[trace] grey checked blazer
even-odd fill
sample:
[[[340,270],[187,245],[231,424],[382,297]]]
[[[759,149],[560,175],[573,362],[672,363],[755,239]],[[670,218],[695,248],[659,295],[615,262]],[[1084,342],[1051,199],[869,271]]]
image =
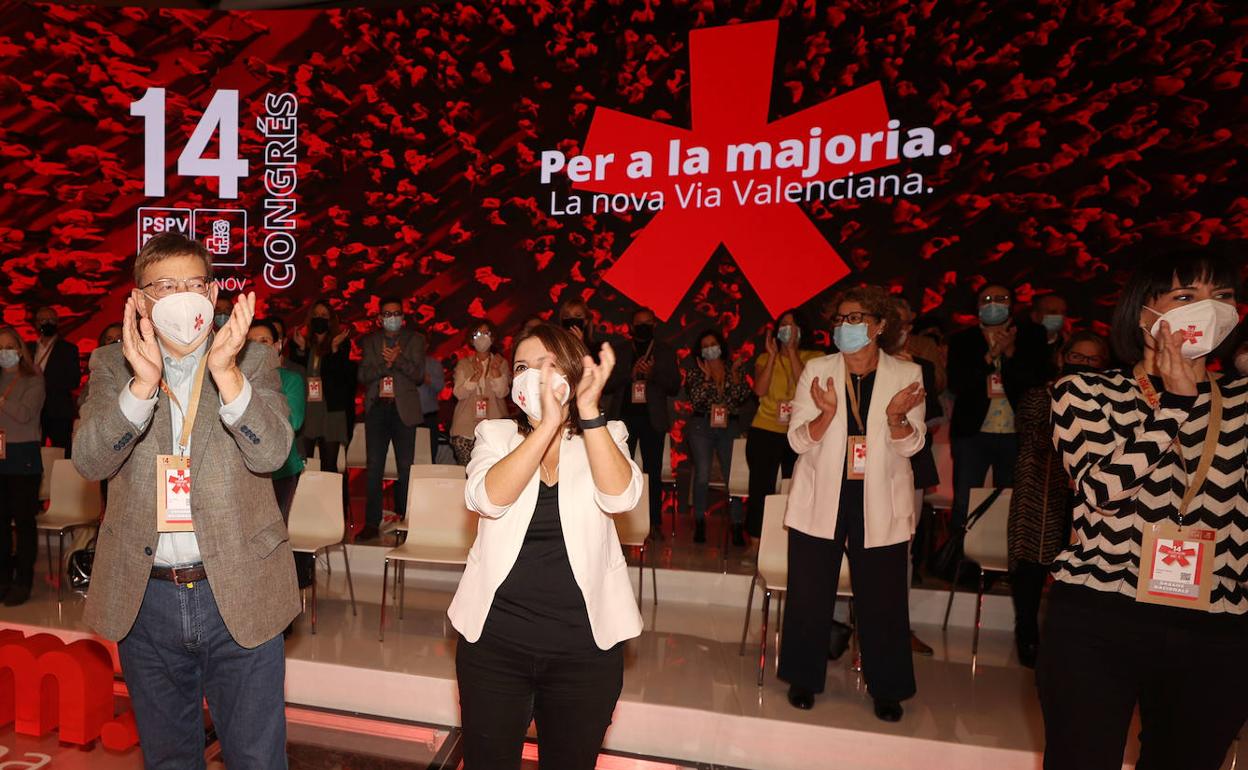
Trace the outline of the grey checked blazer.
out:
[[[192,435],[192,516],[202,557],[221,616],[234,639],[243,647],[253,648],[275,637],[299,613],[300,603],[291,548],[268,474],[284,465],[294,438],[272,348],[248,344],[240,354],[239,367],[252,386],[251,402],[232,428],[219,419],[220,397],[211,375],[206,373]],[[120,640],[129,633],[142,603],[157,546],[156,513],[156,455],[173,451],[169,398],[161,391],[151,421],[142,433],[124,416],[118,403],[121,389],[128,386],[132,373],[119,344],[101,350],[92,357],[88,396],[73,444],[73,463],[90,480],[110,479],[107,512],[100,530],[84,621],[108,640]]]

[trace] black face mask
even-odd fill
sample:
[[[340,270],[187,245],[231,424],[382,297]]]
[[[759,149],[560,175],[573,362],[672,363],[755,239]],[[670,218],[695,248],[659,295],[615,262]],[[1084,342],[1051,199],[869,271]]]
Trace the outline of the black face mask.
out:
[[[310,325],[310,329],[313,334],[324,334],[329,332],[330,326],[329,319],[321,317],[311,318]]]
[[[51,337],[56,335],[57,331],[57,324],[54,322],[44,322],[39,324],[38,329],[41,335],[45,337]]]
[[[640,343],[648,343],[654,339],[654,334],[655,330],[653,324],[641,324],[633,327],[632,334],[634,340]]]
[[[1065,363],[1061,368],[1061,376],[1067,376],[1077,374],[1090,373],[1098,370],[1087,364],[1079,364]]]
[[[579,329],[584,332],[586,326],[586,322],[584,318],[565,318],[561,320],[561,324],[564,328],[569,330],[574,329]]]

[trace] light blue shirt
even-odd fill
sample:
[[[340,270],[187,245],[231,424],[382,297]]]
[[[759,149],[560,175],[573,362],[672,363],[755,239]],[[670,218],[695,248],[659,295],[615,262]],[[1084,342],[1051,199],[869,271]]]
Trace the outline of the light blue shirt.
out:
[[[167,385],[184,409],[189,405],[197,368],[208,349],[208,338],[197,349],[178,361],[161,346],[164,365],[163,375]],[[155,564],[162,566],[179,566],[197,563],[202,560],[195,532],[160,533],[155,558]],[[158,401],[158,394],[146,400],[135,397],[127,384],[120,392],[119,404],[123,414],[140,433],[147,429]],[[222,404],[219,411],[220,419],[227,425],[232,426],[239,420],[249,404],[252,393],[251,385],[244,376],[242,391],[230,404]],[[173,444],[178,444],[184,420],[183,411],[171,402],[170,410]],[[179,446],[161,447],[161,452],[179,453]],[[188,445],[180,450],[189,454],[191,439],[188,435]]]
[[[425,359],[426,375],[423,383],[418,386],[422,408],[425,414],[438,411],[438,397],[445,384],[445,377],[442,362],[434,357],[427,355]]]

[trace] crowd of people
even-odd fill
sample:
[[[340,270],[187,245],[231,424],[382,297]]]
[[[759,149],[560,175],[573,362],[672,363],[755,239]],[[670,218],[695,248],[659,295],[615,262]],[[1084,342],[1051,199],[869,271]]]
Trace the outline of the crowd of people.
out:
[[[1233,657],[1248,648],[1248,502],[1244,478],[1248,352],[1237,348],[1239,263],[1200,251],[1170,251],[1141,263],[1118,300],[1110,340],[1071,321],[1059,294],[1043,294],[1022,307],[1009,286],[987,283],[975,292],[975,323],[953,333],[882,287],[860,286],[841,291],[812,323],[800,309],[787,310],[739,352],[713,327],[664,336],[652,311],[636,310],[623,338],[603,339],[591,307],[577,298],[527,322],[509,339],[487,321],[468,326],[454,364],[434,358],[397,297],[379,301],[373,330],[356,340],[329,300],[319,300],[297,321],[257,317],[254,294],[223,300],[211,276],[211,260],[198,244],[172,235],[155,237],[142,249],[122,321],[102,330],[83,385],[76,347],[61,338],[54,308],[31,314],[39,338],[28,344],[14,327],[0,327],[0,527],[0,594],[10,607],[30,597],[42,445],[63,446],[83,475],[110,485],[85,615],[88,624],[118,645],[149,767],[187,767],[200,691],[206,693],[229,765],[271,767],[283,749],[281,632],[290,628],[313,570],[288,548],[285,525],[305,461],[314,451],[329,472],[362,418],[367,439],[367,505],[359,539],[375,538],[382,524],[383,469],[389,451],[398,469],[393,505],[402,517],[419,426],[465,470],[467,505],[482,516],[476,545],[448,614],[460,635],[457,659],[468,767],[512,767],[531,717],[558,767],[591,767],[623,683],[622,644],[642,629],[611,516],[637,506],[644,483],[663,473],[665,439],[681,422],[690,460],[695,542],[705,542],[713,458],[728,478],[734,441],[744,436],[750,483],[745,507],[733,499],[727,511],[732,543],[741,548],[761,534],[763,501],[788,477],[789,584],[778,670],[794,708],[810,709],[824,685],[842,559],[849,561],[863,676],[878,719],[897,722],[916,689],[912,654],[931,651],[911,632],[908,605],[919,528],[937,524],[923,494],[941,482],[932,443],[949,441],[954,496],[945,531],[955,536],[965,524],[973,487],[1013,487],[1007,542],[1018,659],[1036,669],[1048,740],[1046,767],[1117,767],[1135,703],[1144,723],[1144,757],[1163,762],[1198,744],[1206,754],[1182,766],[1213,768],[1246,716]],[[1165,704],[1175,688],[1214,705],[1215,719]],[[1226,663],[1219,677],[1187,677],[1177,669],[1193,658]],[[661,539],[661,485],[649,484],[652,537]],[[830,331],[831,350],[815,345],[819,327]],[[1047,623],[1040,623],[1042,598],[1050,580]],[[191,456],[211,456],[190,475]]]

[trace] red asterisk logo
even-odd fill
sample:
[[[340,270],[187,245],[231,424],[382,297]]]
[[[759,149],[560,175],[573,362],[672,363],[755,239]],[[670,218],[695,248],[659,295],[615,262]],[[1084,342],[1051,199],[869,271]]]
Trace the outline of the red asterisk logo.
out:
[[[174,475],[167,480],[171,486],[171,490],[173,494],[182,493],[190,493],[190,476],[183,470],[177,470]]]
[[[853,160],[840,166],[821,162],[818,173],[802,178],[802,168],[725,172],[725,157],[728,144],[799,139],[808,145],[811,128],[819,127],[825,140],[842,133],[857,138],[863,133],[886,132],[889,116],[878,81],[772,122],[768,122],[778,23],[771,21],[696,30],[690,33],[690,69],[691,129],[685,129],[601,107],[596,109],[582,152],[587,155],[615,153],[616,164],[605,180],[575,184],[574,188],[609,193],[640,193],[665,188],[665,208],[654,215],[604,277],[625,294],[667,319],[718,246],[725,245],[769,311],[775,314],[802,303],[846,275],[849,269],[796,203],[739,205],[732,186],[768,184],[830,180],[893,165],[879,150],[870,161]],[[679,139],[682,147],[703,146],[711,150],[710,173],[691,176],[666,176],[670,140]],[[677,204],[672,182],[684,186],[698,182],[723,189],[723,205],[717,208],[683,208]],[[631,152],[646,150],[654,157],[654,177],[630,180],[623,172]]]
[[[1203,332],[1197,329],[1196,325],[1190,325],[1181,331],[1184,343],[1188,343],[1195,344],[1199,338],[1203,336]]]
[[[1183,541],[1175,540],[1173,547],[1159,544],[1159,551],[1164,557],[1162,560],[1164,564],[1169,565],[1177,562],[1179,566],[1184,567],[1189,566],[1189,561],[1187,557],[1196,557],[1196,550],[1192,548],[1185,548]]]
[[[194,322],[193,327],[196,332],[200,330],[204,324],[204,319],[202,315],[197,315]]]

